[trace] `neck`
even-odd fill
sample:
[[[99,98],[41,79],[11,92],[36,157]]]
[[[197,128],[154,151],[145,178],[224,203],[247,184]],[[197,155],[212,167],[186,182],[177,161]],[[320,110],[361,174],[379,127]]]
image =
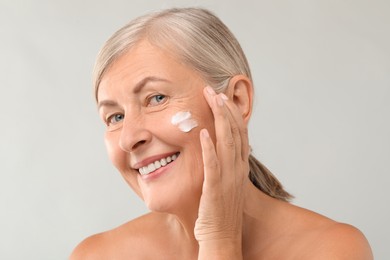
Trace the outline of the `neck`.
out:
[[[246,191],[243,222],[242,247],[243,251],[249,255],[260,250],[261,245],[266,246],[269,241],[271,241],[281,235],[284,231],[280,224],[288,222],[286,219],[285,208],[286,202],[270,197],[256,187],[251,182]]]
[[[278,214],[278,206],[282,202],[268,196],[258,189],[257,189],[249,180],[244,188],[245,191],[242,234],[242,247],[244,251],[250,251],[249,245],[253,245],[254,239],[258,240],[262,240],[268,237],[268,238],[275,222],[274,219]],[[198,215],[199,199],[197,204],[195,205],[190,209],[186,208],[185,210],[180,211],[170,214],[170,218],[175,224],[171,226],[180,231],[177,233],[180,234],[180,239],[187,238],[186,240],[191,243],[194,248],[198,246],[197,242],[194,235],[194,228]],[[261,234],[256,230],[262,230]],[[181,242],[185,242],[182,239]]]
[[[183,211],[177,212],[173,213],[175,214],[170,214],[171,218],[173,222],[176,222],[176,225],[173,226],[181,231],[179,235],[185,235],[188,239],[193,240],[195,240],[194,231],[195,223],[197,219],[198,215],[198,207],[197,205],[196,209],[187,209]]]

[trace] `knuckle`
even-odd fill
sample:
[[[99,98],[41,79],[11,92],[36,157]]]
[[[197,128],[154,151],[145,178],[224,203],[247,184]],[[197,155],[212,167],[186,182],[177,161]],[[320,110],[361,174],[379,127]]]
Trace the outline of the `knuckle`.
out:
[[[234,134],[239,134],[239,127],[235,125],[231,127],[231,132]]]
[[[234,149],[235,147],[235,143],[233,138],[227,138],[224,143],[225,143],[225,146],[230,149]]]
[[[217,159],[215,158],[214,158],[207,160],[205,163],[205,167],[212,170],[219,170],[219,163]]]
[[[249,133],[248,134],[248,129],[246,126],[243,130],[243,133],[244,137],[248,137]]]

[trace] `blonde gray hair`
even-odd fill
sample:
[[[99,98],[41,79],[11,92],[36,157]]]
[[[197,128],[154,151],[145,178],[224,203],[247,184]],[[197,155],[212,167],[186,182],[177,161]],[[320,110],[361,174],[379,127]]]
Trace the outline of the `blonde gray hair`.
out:
[[[105,44],[98,55],[93,74],[93,80],[96,101],[99,85],[105,73],[118,57],[122,55],[142,40],[147,40],[152,44],[174,55],[182,62],[197,71],[209,85],[213,87],[217,93],[224,91],[230,79],[236,75],[245,75],[252,81],[250,69],[244,53],[236,38],[221,20],[208,10],[197,8],[174,8],[148,14],[135,19],[116,32]],[[261,190],[272,197],[287,201],[292,197],[284,190],[281,184],[271,172],[251,154],[249,158],[250,170],[250,180]]]

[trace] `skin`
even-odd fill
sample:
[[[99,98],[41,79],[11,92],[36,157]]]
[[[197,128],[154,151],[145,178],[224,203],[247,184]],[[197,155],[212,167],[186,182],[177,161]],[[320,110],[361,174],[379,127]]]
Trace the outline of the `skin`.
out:
[[[151,212],[109,231],[89,237],[79,244],[71,255],[71,259],[298,259],[372,259],[371,250],[367,241],[360,231],[351,226],[339,223],[318,214],[272,198],[257,189],[248,179],[248,157],[249,151],[247,127],[251,114],[253,92],[251,82],[246,76],[238,75],[232,78],[224,94],[216,94],[195,71],[178,61],[174,56],[153,46],[146,41],[142,41],[117,60],[104,75],[98,94],[99,112],[107,127],[105,139],[110,158],[127,183],[145,202]],[[136,168],[155,159],[174,153],[180,153],[177,159],[153,177],[143,178]],[[186,134],[170,123],[170,117],[179,111],[189,111],[200,125]],[[145,83],[140,89],[140,82]]]

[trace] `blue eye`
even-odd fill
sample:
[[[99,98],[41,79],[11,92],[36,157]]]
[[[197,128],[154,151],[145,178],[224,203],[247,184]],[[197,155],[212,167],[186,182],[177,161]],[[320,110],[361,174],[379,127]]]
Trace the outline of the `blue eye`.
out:
[[[151,106],[154,106],[159,104],[163,102],[166,98],[166,96],[164,95],[158,94],[160,95],[156,95],[152,96],[149,100],[149,104],[147,105]]]
[[[124,119],[124,115],[122,114],[113,114],[115,115],[110,115],[112,116],[108,117],[107,121],[107,125],[110,125],[115,124],[123,120]]]

